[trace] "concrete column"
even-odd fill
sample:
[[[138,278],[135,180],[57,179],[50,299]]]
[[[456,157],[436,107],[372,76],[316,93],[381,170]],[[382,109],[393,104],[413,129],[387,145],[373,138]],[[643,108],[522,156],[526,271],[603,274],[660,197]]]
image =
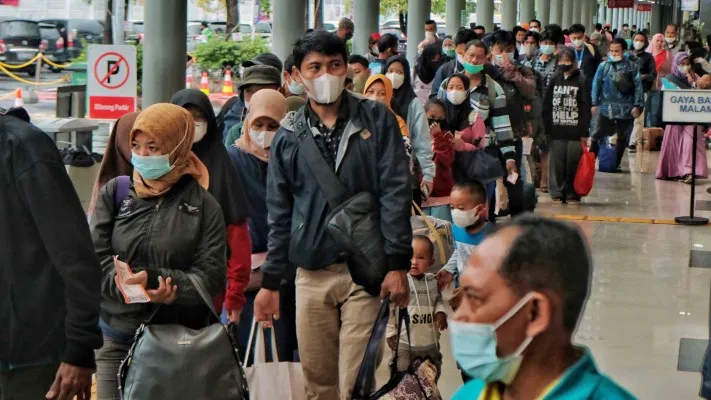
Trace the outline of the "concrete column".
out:
[[[535,0],[519,0],[520,14],[520,22],[527,23],[531,20],[535,18]]]
[[[446,30],[447,34],[454,36],[457,32],[461,26],[461,11],[466,9],[466,0],[446,0]],[[376,6],[374,12],[377,13],[379,9]]]
[[[632,22],[632,9],[628,8],[624,10],[624,19],[623,23],[627,23],[631,28]]]
[[[178,91],[184,88],[184,68],[186,61],[186,41],[187,1],[165,0],[152,0],[145,3],[145,35],[143,64],[148,67],[143,70],[142,88],[143,98],[142,105],[143,109],[153,104],[163,102],[170,102],[171,97]]]
[[[576,0],[571,2],[572,4],[572,13],[571,17],[570,24],[565,27],[568,28],[573,24],[582,22],[580,20],[580,16],[581,6],[582,0]]]
[[[558,24],[562,26],[563,14],[563,4],[564,4],[563,0],[551,0],[551,6],[550,15],[549,19],[547,23],[550,24]],[[545,22],[544,25],[545,27]]]
[[[411,65],[414,66],[417,55],[417,46],[424,38],[424,23],[430,18],[431,0],[418,0],[416,1],[408,1],[408,13],[407,36],[408,43],[407,50],[407,58]]]
[[[369,38],[371,34],[379,31],[379,0],[360,0],[353,2],[354,19],[353,20],[355,28],[354,30],[353,45],[352,49],[354,54],[367,54],[369,51],[368,44]]]
[[[606,8],[602,1],[601,0],[598,4],[597,14],[596,19],[595,19],[597,23],[605,24],[605,14]]]
[[[304,18],[299,17],[303,15],[306,4],[304,0],[274,0],[273,5],[273,13],[272,52],[284,61],[292,51],[294,42],[303,35],[306,29],[306,22]]]
[[[563,2],[563,13],[562,18],[561,25],[563,29],[567,29],[571,27],[573,16],[573,4],[577,1],[565,0]]]
[[[503,29],[512,30],[517,24],[517,0],[501,0],[501,4],[500,8],[501,14],[501,21]]]
[[[663,7],[659,4],[652,4],[652,10],[649,17],[650,29],[650,34],[655,34],[661,32],[661,12],[663,11]]]
[[[606,9],[605,16],[605,20],[603,24],[604,25],[608,24],[612,24],[613,9],[610,8],[606,6],[605,9]]]
[[[479,0],[477,4],[476,23],[477,25],[481,25],[485,27],[487,32],[493,32],[494,26],[494,0]]]
[[[536,12],[537,19],[541,21],[542,27],[550,23],[551,7],[551,0],[539,0]]]

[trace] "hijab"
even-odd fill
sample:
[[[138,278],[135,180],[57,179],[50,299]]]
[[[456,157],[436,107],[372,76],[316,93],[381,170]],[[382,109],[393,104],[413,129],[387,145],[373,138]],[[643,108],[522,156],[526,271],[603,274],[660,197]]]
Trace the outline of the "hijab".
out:
[[[469,114],[472,110],[470,101],[467,99],[459,105],[455,105],[448,100],[446,94],[447,87],[450,79],[457,77],[461,79],[464,85],[465,90],[469,93],[470,85],[470,79],[462,73],[455,73],[443,82],[438,98],[443,101],[446,107],[446,115],[447,127],[453,132],[464,129],[468,124]]]
[[[92,192],[92,196],[88,210],[88,215],[92,215],[100,192],[103,186],[110,180],[119,176],[131,176],[133,172],[133,166],[131,162],[131,143],[129,136],[134,123],[140,112],[133,112],[124,115],[117,120],[113,127],[109,137],[108,142]]]
[[[397,89],[393,89],[393,97],[390,103],[393,111],[406,121],[407,121],[409,107],[411,102],[418,97],[417,96],[411,82],[411,72],[410,65],[405,56],[394,56],[388,59],[385,71],[395,62],[399,62],[403,66],[404,74],[404,83]]]
[[[653,55],[655,62],[656,71],[659,72],[665,63],[667,56],[666,45],[663,45],[661,51],[656,51],[654,43],[658,38],[664,40],[664,35],[660,33],[656,33],[652,38],[647,48],[647,52]]]
[[[415,67],[415,72],[422,83],[426,84],[430,84],[434,78],[437,70],[441,64],[444,56],[442,53],[442,47],[437,43],[433,43],[425,46],[421,54],[417,59]],[[434,58],[439,55],[441,58],[437,61],[433,61]]]
[[[251,99],[249,112],[245,121],[243,134],[237,139],[234,145],[244,151],[265,162],[268,162],[269,154],[269,149],[264,149],[253,142],[249,134],[252,121],[262,117],[267,117],[278,123],[283,119],[287,112],[287,101],[281,93],[272,89],[262,89],[255,93]]]
[[[369,77],[364,87],[364,94],[368,90],[371,85],[379,81],[383,83],[386,92],[385,97],[385,104],[388,109],[393,113],[397,121],[400,128],[401,134],[405,137],[409,137],[409,132],[405,120],[392,110],[392,106],[391,104],[393,97],[393,91],[392,84],[386,76],[382,74],[374,74]]]
[[[209,184],[208,191],[217,200],[221,207],[226,225],[243,223],[248,218],[248,203],[242,183],[225,148],[212,105],[207,95],[197,89],[185,89],[176,93],[170,102],[181,107],[193,106],[198,108],[207,121],[208,126],[207,131],[203,139],[192,145],[192,150],[195,154],[206,167],[209,173]]]
[[[206,190],[209,186],[209,174],[207,168],[191,149],[194,136],[195,126],[193,118],[187,110],[177,105],[166,103],[159,103],[151,106],[140,113],[131,130],[129,140],[132,141],[137,134],[141,133],[159,142],[159,149],[163,155],[169,155],[169,162],[172,168],[168,173],[156,179],[144,179],[135,168],[133,174],[134,191],[141,199],[163,196],[185,175],[192,176]]]
[[[674,57],[672,62],[671,73],[672,75],[684,83],[688,86],[689,84],[687,74],[683,72],[679,69],[680,64],[685,60],[689,58],[688,52],[678,52]]]

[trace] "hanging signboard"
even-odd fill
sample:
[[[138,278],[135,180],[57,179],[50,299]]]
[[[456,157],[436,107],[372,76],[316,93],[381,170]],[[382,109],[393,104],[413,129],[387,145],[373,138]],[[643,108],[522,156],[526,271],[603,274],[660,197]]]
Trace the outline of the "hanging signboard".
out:
[[[90,45],[87,52],[88,64],[88,71],[87,94],[89,101],[89,117],[97,119],[117,119],[127,113],[136,111],[137,95],[136,47],[132,45]]]
[[[634,6],[634,0],[607,0],[607,4],[608,8],[633,8]]]
[[[642,3],[638,3],[637,6],[637,11],[640,12],[651,12],[652,10],[652,4],[647,3],[647,4]]]
[[[699,0],[682,0],[681,3],[681,10],[684,11],[693,11],[691,12],[699,11]]]

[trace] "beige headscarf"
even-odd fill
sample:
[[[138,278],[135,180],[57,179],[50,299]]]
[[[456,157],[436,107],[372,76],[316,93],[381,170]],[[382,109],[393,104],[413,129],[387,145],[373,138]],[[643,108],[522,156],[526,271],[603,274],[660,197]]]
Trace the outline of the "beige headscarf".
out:
[[[160,143],[160,149],[163,154],[170,154],[169,162],[174,168],[165,175],[155,180],[144,179],[135,168],[133,174],[135,191],[140,198],[148,198],[161,196],[165,194],[185,175],[192,175],[203,188],[207,189],[209,185],[209,176],[207,168],[191,150],[194,136],[194,123],[190,112],[179,106],[166,103],[160,103],[151,106],[143,111],[136,120],[130,134],[130,144],[137,133],[143,133]]]
[[[281,93],[272,89],[262,89],[255,93],[250,100],[250,105],[248,115],[245,121],[242,135],[235,142],[235,146],[253,155],[264,162],[268,162],[269,150],[260,147],[253,142],[249,134],[251,126],[251,122],[261,117],[267,117],[279,123],[287,113],[287,101]]]

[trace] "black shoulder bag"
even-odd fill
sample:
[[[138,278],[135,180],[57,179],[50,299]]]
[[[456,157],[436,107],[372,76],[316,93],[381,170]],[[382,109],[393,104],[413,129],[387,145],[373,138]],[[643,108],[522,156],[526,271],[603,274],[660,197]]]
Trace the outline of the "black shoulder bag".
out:
[[[331,211],[326,219],[328,232],[336,244],[347,253],[347,264],[352,278],[355,283],[364,287],[367,292],[374,296],[378,295],[387,271],[387,259],[384,252],[377,198],[372,193],[364,192],[352,195],[323,157],[307,124],[302,109],[296,123],[298,131],[299,149],[322,191],[326,194]]]

